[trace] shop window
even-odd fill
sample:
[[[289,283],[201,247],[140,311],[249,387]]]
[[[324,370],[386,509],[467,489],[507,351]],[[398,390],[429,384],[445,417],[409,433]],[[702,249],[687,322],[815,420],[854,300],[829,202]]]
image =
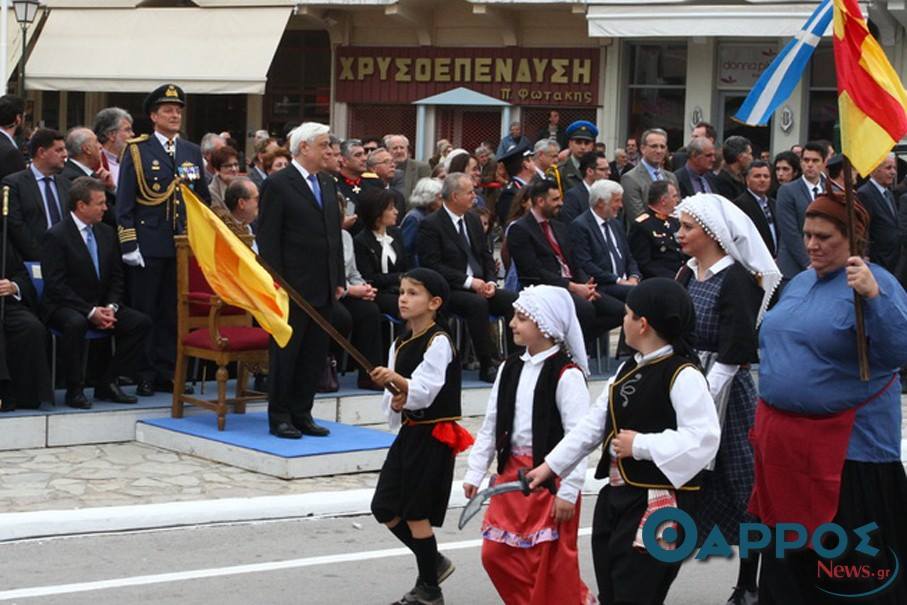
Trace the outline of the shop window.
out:
[[[66,128],[68,129],[77,126],[86,124],[85,117],[85,92],[71,91],[67,93],[67,121]],[[90,123],[86,125],[90,128]]]
[[[60,125],[59,119],[60,105],[60,95],[59,91],[42,91],[41,96],[41,114],[39,124],[46,128],[59,129]]]
[[[684,141],[684,116],[687,50],[685,43],[663,44],[629,44],[629,96],[627,104],[627,136],[639,136],[644,130],[657,127],[666,130],[669,136],[669,148],[679,146]]]
[[[264,104],[264,127],[274,135],[283,136],[289,128],[305,121],[328,123],[330,118],[331,54],[329,38],[326,31],[286,30],[283,35],[269,69]]]
[[[835,66],[834,62],[833,47],[829,45],[820,45],[816,50],[811,60],[810,71],[808,109],[808,140],[825,139],[833,142],[836,148],[839,148],[835,130],[838,119],[838,109]]]

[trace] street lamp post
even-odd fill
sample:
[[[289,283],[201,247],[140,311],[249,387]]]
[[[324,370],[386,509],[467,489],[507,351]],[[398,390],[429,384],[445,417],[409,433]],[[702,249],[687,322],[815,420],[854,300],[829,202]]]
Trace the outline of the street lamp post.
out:
[[[29,27],[34,21],[40,6],[40,0],[13,0],[12,2],[17,22],[20,26],[22,38],[22,52],[19,64],[19,83],[18,88],[19,96],[24,99],[25,95],[25,67],[27,48],[27,32]]]

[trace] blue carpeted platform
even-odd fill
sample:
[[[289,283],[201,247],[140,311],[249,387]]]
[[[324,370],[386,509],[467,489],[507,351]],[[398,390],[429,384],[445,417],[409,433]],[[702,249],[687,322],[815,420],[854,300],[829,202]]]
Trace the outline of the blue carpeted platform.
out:
[[[300,440],[280,439],[269,434],[267,412],[256,412],[243,414],[229,414],[225,431],[218,431],[215,414],[204,414],[185,417],[181,419],[166,418],[142,420],[143,424],[251,450],[285,458],[294,458],[389,448],[395,436],[386,432],[321,420],[317,422],[331,430],[329,437],[317,437],[305,436]]]

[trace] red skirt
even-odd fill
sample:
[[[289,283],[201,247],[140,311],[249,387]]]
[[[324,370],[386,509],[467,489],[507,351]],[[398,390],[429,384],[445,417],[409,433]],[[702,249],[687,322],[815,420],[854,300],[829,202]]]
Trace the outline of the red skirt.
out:
[[[538,490],[525,497],[520,491],[494,496],[486,513],[482,529],[483,536],[482,559],[484,567],[504,603],[508,605],[547,605],[553,603],[568,605],[581,605],[597,601],[580,578],[577,546],[577,536],[581,500],[576,501],[574,517],[566,523],[556,524],[551,515],[555,497],[546,490]],[[532,468],[532,456],[512,455],[497,482],[516,481],[518,468]]]

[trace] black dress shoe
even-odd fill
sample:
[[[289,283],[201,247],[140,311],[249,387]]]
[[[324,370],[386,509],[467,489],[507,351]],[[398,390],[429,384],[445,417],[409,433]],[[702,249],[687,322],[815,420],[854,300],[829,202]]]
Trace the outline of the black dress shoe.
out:
[[[330,431],[326,428],[315,423],[311,416],[304,418],[299,421],[294,421],[294,425],[302,434],[311,436],[324,437],[329,435]]]
[[[270,425],[270,433],[278,438],[291,439],[300,439],[302,436],[302,432],[289,422],[280,422],[275,425]]]
[[[143,397],[146,397],[154,395],[155,391],[153,382],[147,380],[143,380],[138,383],[136,390],[136,395]]]
[[[126,394],[115,382],[95,387],[94,396],[95,400],[109,401],[122,404],[136,404],[139,398]]]
[[[159,380],[154,383],[154,391],[159,392],[163,392],[172,393],[174,388],[174,384],[172,380]],[[194,389],[190,384],[186,384],[182,394],[190,395],[194,394]]]
[[[86,398],[82,389],[71,391],[67,391],[65,398],[65,404],[70,407],[78,409],[89,409],[92,407],[92,403]]]

